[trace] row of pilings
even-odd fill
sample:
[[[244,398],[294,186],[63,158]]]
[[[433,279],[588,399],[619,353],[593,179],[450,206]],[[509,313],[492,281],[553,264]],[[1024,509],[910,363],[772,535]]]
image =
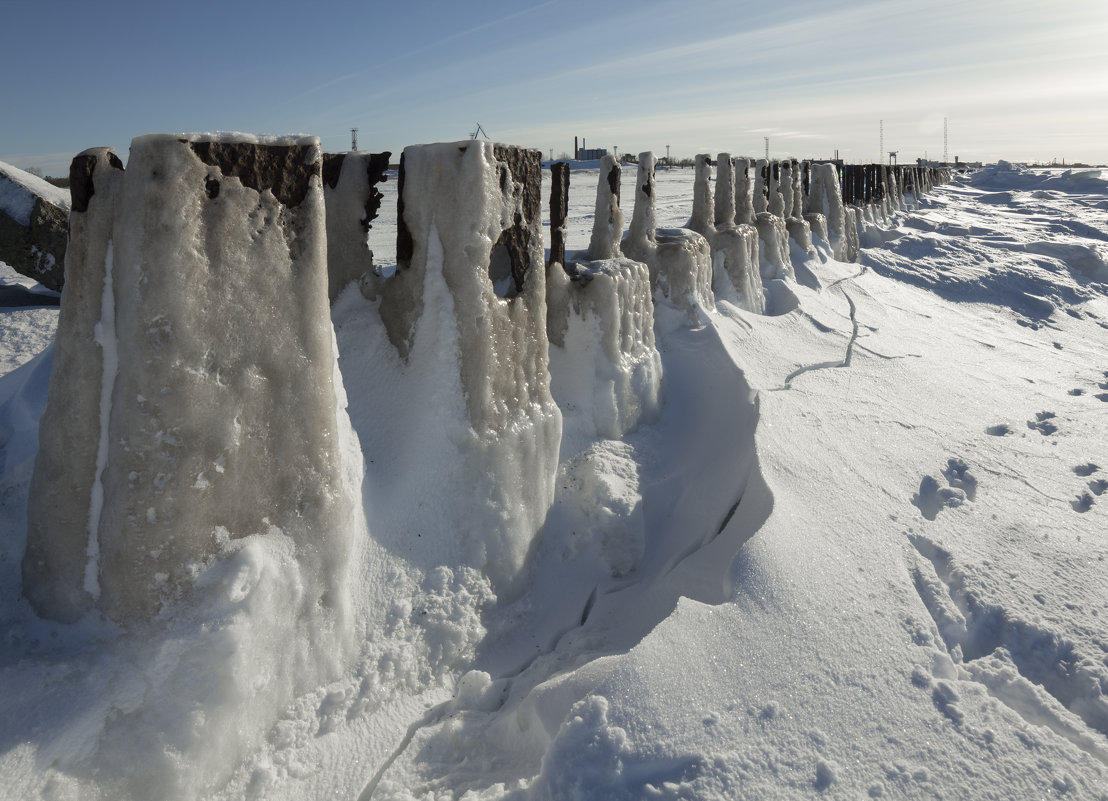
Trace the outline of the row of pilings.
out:
[[[551,168],[550,259],[543,263],[540,151],[477,141],[405,147],[398,174],[397,269],[392,277],[378,274],[366,234],[379,212],[390,154],[324,155],[315,136],[276,140],[234,135],[153,135],[134,139],[127,168],[107,149],[88,150],[73,160],[66,279],[40,445],[30,488],[23,591],[40,615],[73,621],[92,609],[125,626],[190,597],[198,568],[227,550],[227,540],[281,531],[315,579],[302,600],[304,615],[342,607],[351,545],[340,535],[358,502],[343,484],[329,304],[356,281],[380,332],[396,354],[398,382],[424,380],[402,365],[435,358],[450,380],[411,390],[423,402],[404,411],[408,426],[432,428],[458,415],[469,434],[443,437],[412,482],[431,487],[452,487],[459,527],[410,541],[411,553],[448,554],[488,575],[497,591],[511,592],[553,499],[564,408],[571,403],[590,436],[618,438],[659,409],[661,370],[654,325],[696,325],[723,291],[751,312],[767,312],[765,286],[792,279],[789,238],[811,251],[813,231],[843,260],[856,258],[861,218],[877,219],[949,176],[941,170],[698,156],[691,218],[683,228],[659,228],[655,213],[655,156],[639,154],[632,221],[624,233],[619,165],[609,156],[600,169],[593,232],[587,251],[565,253],[570,171],[564,163]]]

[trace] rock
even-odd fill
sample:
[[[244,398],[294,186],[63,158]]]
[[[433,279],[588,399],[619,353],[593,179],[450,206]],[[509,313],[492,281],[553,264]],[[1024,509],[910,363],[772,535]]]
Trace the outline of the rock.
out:
[[[42,179],[4,163],[0,163],[0,258],[18,272],[35,280],[50,289],[60,291],[64,282],[64,259],[67,245],[70,202],[66,191],[53,186]]]

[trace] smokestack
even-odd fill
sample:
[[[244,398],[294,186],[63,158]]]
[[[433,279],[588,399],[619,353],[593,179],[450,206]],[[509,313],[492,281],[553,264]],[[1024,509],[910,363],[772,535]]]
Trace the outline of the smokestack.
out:
[[[575,141],[573,155],[574,160],[578,159],[579,150],[578,145],[578,138],[579,137],[575,136]]]

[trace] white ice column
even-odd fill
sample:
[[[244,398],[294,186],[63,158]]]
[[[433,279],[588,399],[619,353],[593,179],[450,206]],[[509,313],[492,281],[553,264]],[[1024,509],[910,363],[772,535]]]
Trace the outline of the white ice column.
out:
[[[121,624],[153,616],[166,605],[189,597],[197,570],[237,537],[278,535],[293,545],[300,568],[305,612],[341,602],[348,541],[335,530],[347,524],[351,507],[341,488],[332,335],[329,316],[320,147],[316,137],[261,140],[237,135],[225,137],[152,135],[133,140],[126,171],[104,151],[87,152],[75,159],[74,215],[69,273],[75,283],[65,290],[54,366],[30,496],[27,552],[24,561],[25,593],[42,615],[71,620],[93,606]]]
[[[735,203],[735,167],[729,153],[718,153],[716,167],[715,210],[715,225],[720,226],[727,226],[735,223],[736,208]]]
[[[795,164],[792,174],[793,188],[793,198],[792,207],[788,216],[802,218],[804,213],[804,193],[803,176],[807,162],[802,162]]]
[[[735,219],[736,223],[753,224],[755,219],[754,198],[755,185],[751,175],[751,165],[749,159],[735,159],[734,169],[735,183],[735,200],[736,206]]]
[[[817,163],[811,165],[808,211],[813,214],[821,214],[825,218],[833,255],[836,260],[847,261],[847,225],[838,174],[835,165],[831,163]]]
[[[779,170],[778,189],[782,199],[782,217],[786,219],[792,216],[792,212],[794,201],[794,181],[793,179],[794,171],[792,162],[788,161],[779,162],[778,168]]]
[[[766,280],[790,278],[795,278],[794,272],[789,254],[789,234],[784,219],[775,214],[765,212],[757,215],[756,224],[760,241],[760,270],[762,278]]]
[[[752,201],[753,210],[755,214],[760,214],[769,210],[768,203],[768,184],[767,177],[769,170],[769,162],[764,159],[758,159],[753,166],[754,178]]]
[[[700,310],[713,310],[711,250],[707,238],[687,228],[671,229],[655,229],[655,158],[652,152],[640,153],[636,185],[635,207],[632,224],[623,242],[622,250],[630,258],[646,263],[649,267],[654,294],[656,321],[663,316],[658,306],[666,304],[678,311],[684,325],[698,325]],[[701,201],[705,217],[710,219],[712,201],[708,198]]]
[[[785,214],[785,202],[781,192],[782,186],[783,171],[786,166],[784,162],[770,162],[767,166],[767,211],[784,220]]]
[[[52,371],[29,496],[27,545],[22,567],[25,596],[42,616],[65,621],[75,620],[92,607],[100,593],[99,512],[92,504],[94,483],[102,499],[102,466],[101,441],[105,439],[104,423],[110,409],[101,410],[106,356],[104,342],[114,347],[114,329],[101,325],[104,302],[114,303],[114,295],[106,291],[107,270],[112,260],[110,231],[123,173],[123,163],[106,148],[85,151],[74,158],[70,173],[73,200],[65,276],[67,287],[63,295],[54,350]]]
[[[513,593],[526,556],[552,502],[563,420],[550,392],[546,286],[540,208],[541,168],[539,151],[474,140],[406,147],[401,161],[402,211],[398,221],[398,267],[381,292],[380,316],[399,361],[397,396],[419,399],[398,412],[422,450],[417,464],[398,478],[425,488],[401,522],[407,531],[388,533],[424,565],[453,561],[486,572],[498,595]],[[404,448],[395,455],[398,465],[411,459]]]
[[[684,227],[706,237],[714,231],[713,221],[714,217],[711,183],[711,160],[707,154],[698,154],[695,158],[695,171],[693,191],[693,201],[691,217]]]
[[[620,256],[620,243],[623,233],[623,223],[624,219],[620,206],[621,168],[617,160],[611,155],[605,155],[601,161],[593,227],[588,253],[589,259],[594,260],[616,258]]]
[[[351,282],[364,280],[373,273],[373,255],[367,245],[367,234],[378,212],[383,195],[376,186],[385,180],[391,153],[373,153],[362,151],[353,151],[343,154],[324,154],[323,181],[326,212],[327,254],[329,281],[329,296],[332,301]]]

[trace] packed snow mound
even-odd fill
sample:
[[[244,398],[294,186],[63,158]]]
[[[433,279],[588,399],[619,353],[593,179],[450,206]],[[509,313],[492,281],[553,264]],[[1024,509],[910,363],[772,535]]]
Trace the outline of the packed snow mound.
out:
[[[911,283],[931,289],[951,300],[997,304],[1013,308],[1031,325],[1043,324],[1059,311],[1069,310],[1091,299],[1108,294],[1108,223],[1098,208],[1108,194],[1108,183],[1098,178],[1082,178],[1075,183],[1049,171],[1032,171],[1002,163],[959,180],[942,196],[925,197],[918,212],[893,229],[869,226],[866,233],[878,236],[885,247],[866,249],[861,263]],[[1069,185],[1065,191],[1048,191],[1041,187]],[[952,260],[956,252],[967,260],[959,264]],[[1074,213],[1087,208],[1095,213]]]
[[[970,185],[982,189],[1056,192],[1070,194],[1093,194],[1102,196],[1108,192],[1108,174],[1101,168],[1067,169],[1030,168],[1023,165],[1000,161],[969,174],[968,181]]]

